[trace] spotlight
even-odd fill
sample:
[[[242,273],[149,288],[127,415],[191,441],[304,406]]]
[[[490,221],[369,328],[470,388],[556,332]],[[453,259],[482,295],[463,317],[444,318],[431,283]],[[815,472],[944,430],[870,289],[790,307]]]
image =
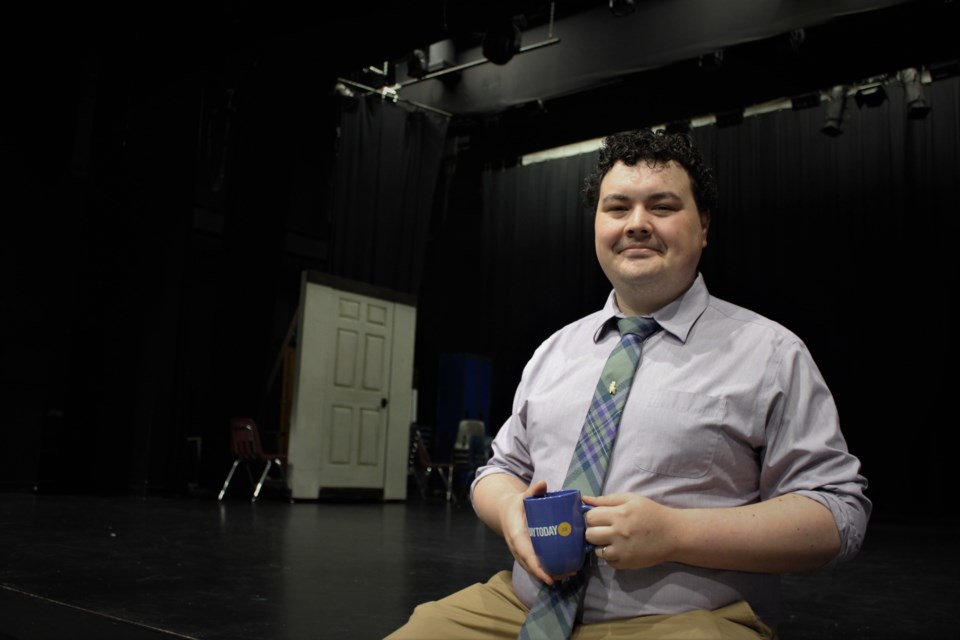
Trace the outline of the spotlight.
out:
[[[628,16],[634,13],[636,9],[635,2],[634,0],[609,0],[609,8],[612,14],[616,17],[623,17]]]
[[[485,58],[496,65],[505,65],[521,49],[521,34],[517,25],[509,19],[494,22],[488,28],[482,40],[482,52]]]
[[[791,106],[793,110],[800,110],[814,107],[819,105],[821,101],[821,96],[819,92],[811,92],[804,94],[798,95],[791,98]]]
[[[878,85],[864,87],[858,90],[855,95],[855,102],[860,109],[864,106],[871,107],[877,107],[883,104],[887,98],[886,92],[882,86]]]
[[[804,28],[800,28],[791,31],[788,35],[788,45],[793,54],[799,55],[806,39],[806,34]]]
[[[903,70],[898,74],[900,79],[904,86],[908,117],[911,119],[924,119],[930,110],[930,107],[925,97],[921,81],[920,75],[917,69],[912,67]]]
[[[396,66],[385,61],[382,67],[368,66],[360,71],[360,81],[364,84],[378,90],[382,87],[395,84]]]
[[[931,81],[936,81],[956,75],[960,72],[960,62],[957,60],[950,60],[933,64],[926,67],[930,75]]]
[[[698,67],[706,71],[713,71],[718,70],[721,68],[723,60],[723,49],[719,49],[708,54],[702,55],[698,58]]]
[[[845,108],[846,94],[846,87],[841,85],[837,85],[830,90],[829,97],[826,108],[826,119],[820,131],[828,136],[835,137],[843,133],[843,117]]]
[[[414,49],[409,57],[407,64],[407,73],[409,77],[420,79],[424,77],[427,73],[428,61],[427,52],[422,49]]]
[[[737,125],[742,123],[744,115],[743,109],[735,109],[722,112],[715,113],[716,123],[716,127],[724,127]]]

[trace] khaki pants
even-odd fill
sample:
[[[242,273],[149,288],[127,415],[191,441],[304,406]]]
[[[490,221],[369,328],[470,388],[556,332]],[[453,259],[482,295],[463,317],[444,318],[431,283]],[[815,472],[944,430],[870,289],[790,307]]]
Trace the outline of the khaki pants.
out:
[[[442,599],[417,606],[407,623],[388,636],[386,640],[456,640],[491,639],[516,640],[528,610],[513,592],[510,571],[501,571],[484,584],[477,583]],[[671,615],[651,615],[575,627],[572,638],[576,640],[622,639],[693,640],[777,640],[774,632],[757,618],[747,603],[742,601],[713,611],[700,610]]]

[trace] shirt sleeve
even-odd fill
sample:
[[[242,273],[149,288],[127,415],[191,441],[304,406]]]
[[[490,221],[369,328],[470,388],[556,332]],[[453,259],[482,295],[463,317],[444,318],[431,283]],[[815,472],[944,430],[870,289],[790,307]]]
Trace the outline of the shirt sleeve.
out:
[[[871,501],[866,497],[867,480],[860,472],[860,461],[850,453],[840,428],[838,412],[832,395],[805,345],[797,338],[782,350],[783,357],[771,368],[771,392],[766,399],[766,445],[761,465],[761,496],[764,500],[788,493],[796,493],[812,499],[828,508],[834,517],[841,540],[841,549],[830,565],[853,558],[860,550],[872,507]]]
[[[512,414],[499,431],[492,443],[493,454],[489,461],[478,469],[473,485],[487,475],[498,473],[509,473],[530,484],[533,472],[526,444],[525,431],[521,418],[518,414]]]
[[[498,431],[491,445],[493,455],[484,466],[479,467],[470,488],[471,500],[473,491],[479,481],[486,476],[498,473],[509,473],[529,484],[533,476],[533,466],[528,447],[525,422],[526,408],[526,388],[531,366],[528,364],[524,371],[521,381],[516,390],[511,415]]]

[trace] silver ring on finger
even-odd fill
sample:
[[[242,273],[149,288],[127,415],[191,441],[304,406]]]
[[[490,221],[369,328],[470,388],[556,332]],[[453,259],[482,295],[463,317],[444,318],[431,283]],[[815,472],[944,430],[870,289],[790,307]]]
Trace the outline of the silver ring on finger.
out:
[[[605,553],[606,545],[605,545],[601,547],[600,552],[600,559],[604,561],[605,563]]]

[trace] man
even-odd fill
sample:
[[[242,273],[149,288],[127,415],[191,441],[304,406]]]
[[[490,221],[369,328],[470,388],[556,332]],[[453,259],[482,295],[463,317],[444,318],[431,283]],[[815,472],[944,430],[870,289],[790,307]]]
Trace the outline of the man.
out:
[[[778,614],[778,573],[810,570],[852,558],[860,549],[871,509],[858,459],[847,451],[833,398],[804,343],[786,328],[755,313],[710,296],[698,267],[716,200],[715,180],[686,135],[638,131],[608,136],[583,194],[595,212],[595,243],[598,260],[613,289],[603,309],[562,328],[542,344],[525,367],[510,416],[493,442],[494,456],[478,472],[470,494],[477,516],[504,538],[515,559],[513,569],[436,602],[423,604],[391,638],[516,638],[540,594],[556,587],[565,576],[549,576],[539,565],[527,530],[522,499],[562,487],[605,360],[620,339],[611,318],[638,316],[653,318],[660,328],[644,342],[599,496],[583,498],[594,508],[586,514],[587,540],[597,548],[585,569],[586,584],[573,638],[774,638]]]

